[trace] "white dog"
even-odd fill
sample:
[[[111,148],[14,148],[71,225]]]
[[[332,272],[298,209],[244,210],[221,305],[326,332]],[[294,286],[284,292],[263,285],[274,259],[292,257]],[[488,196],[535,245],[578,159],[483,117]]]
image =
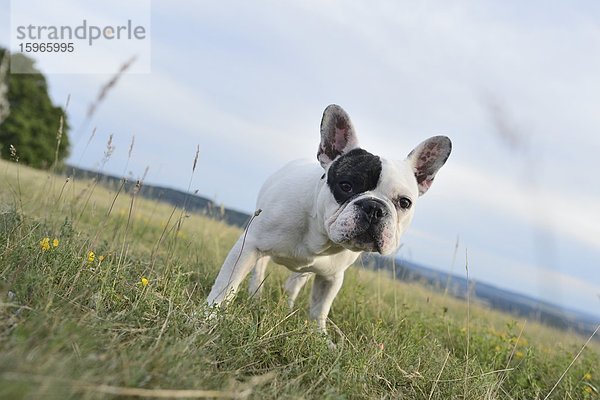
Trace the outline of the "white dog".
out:
[[[439,168],[445,163],[451,151],[451,142],[446,136],[435,136],[421,143],[402,161],[383,159],[359,147],[356,134],[348,114],[338,105],[330,105],[325,109],[321,123],[321,140],[317,154],[319,164],[308,160],[291,162],[269,178],[260,191],[256,206],[261,211],[230,251],[218,275],[207,300],[208,304],[216,306],[231,298],[243,280],[254,266],[254,275],[250,284],[250,292],[260,291],[269,259],[294,271],[285,286],[291,307],[310,274],[315,274],[311,298],[310,317],[318,322],[319,331],[326,332],[326,320],[332,303],[342,284],[345,270],[357,259],[361,252],[377,252],[384,255],[392,253],[399,247],[401,237],[411,222],[417,198],[429,189]]]

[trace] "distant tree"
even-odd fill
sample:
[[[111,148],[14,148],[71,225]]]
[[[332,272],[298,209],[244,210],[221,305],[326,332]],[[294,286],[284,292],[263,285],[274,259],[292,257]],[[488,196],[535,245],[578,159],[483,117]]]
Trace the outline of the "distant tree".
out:
[[[7,80],[8,66],[9,65],[8,58],[8,53],[4,52],[0,58],[0,125],[5,120],[8,115],[10,111],[10,107],[8,99],[8,84]]]
[[[4,84],[8,87],[6,95],[10,111],[4,120],[0,120],[0,155],[4,158],[10,158],[9,148],[12,144],[16,149],[20,162],[38,168],[47,168],[53,165],[55,160],[59,163],[68,155],[69,143],[67,134],[68,126],[66,115],[61,107],[53,105],[48,93],[48,89],[45,77],[36,68],[32,59],[22,54],[13,54],[10,58],[11,63],[18,63],[21,70],[32,71],[32,74],[7,74]],[[64,116],[63,131],[57,153],[58,134],[61,116]],[[0,49],[0,61],[6,53],[5,49]],[[0,82],[0,104],[1,102],[1,88],[2,84]]]

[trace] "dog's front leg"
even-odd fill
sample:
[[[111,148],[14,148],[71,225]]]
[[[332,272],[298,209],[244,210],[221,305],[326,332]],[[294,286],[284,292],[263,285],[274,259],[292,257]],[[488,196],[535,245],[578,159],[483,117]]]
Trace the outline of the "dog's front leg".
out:
[[[265,275],[266,270],[268,263],[270,259],[267,255],[258,260],[252,271],[252,273],[248,287],[248,294],[253,297],[260,297],[262,293],[264,285]]]
[[[240,284],[250,271],[257,261],[261,254],[256,248],[250,240],[244,243],[243,234],[230,251],[222,267],[208,296],[207,301],[209,306],[217,306],[223,302],[232,298],[235,294]]]
[[[326,328],[326,320],[333,302],[342,285],[344,276],[344,272],[340,272],[331,276],[316,275],[313,285],[311,297],[310,318],[317,321],[319,331],[323,333],[327,333]]]
[[[313,273],[307,272],[302,273],[293,273],[287,280],[284,287],[288,297],[287,302],[289,306],[291,310],[294,306],[295,301],[302,288],[306,283],[312,274]]]

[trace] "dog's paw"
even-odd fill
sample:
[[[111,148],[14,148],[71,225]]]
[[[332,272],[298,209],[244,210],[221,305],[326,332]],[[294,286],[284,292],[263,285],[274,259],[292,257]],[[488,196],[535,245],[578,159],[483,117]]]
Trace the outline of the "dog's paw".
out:
[[[331,337],[326,330],[321,330],[320,328],[319,333],[319,334],[321,338],[325,343],[326,344],[328,349],[332,351],[337,349],[338,347],[336,343],[334,343]]]
[[[200,316],[199,317],[203,320],[207,322],[210,322],[215,320],[217,316],[219,309],[218,307],[214,306],[207,306],[203,308],[203,309],[199,311]]]
[[[199,326],[197,327],[203,329],[211,330],[215,328],[217,324],[217,318],[219,310],[219,307],[213,306],[205,306],[192,312],[189,316],[189,323]]]
[[[327,346],[330,351],[338,350],[337,349],[338,346],[332,341],[330,337],[328,337],[324,340],[326,340]]]

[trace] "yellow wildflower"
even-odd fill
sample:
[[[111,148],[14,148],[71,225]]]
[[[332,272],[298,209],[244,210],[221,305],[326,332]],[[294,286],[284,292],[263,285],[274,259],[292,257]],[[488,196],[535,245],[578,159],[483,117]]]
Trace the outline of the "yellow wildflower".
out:
[[[42,251],[46,251],[50,249],[50,244],[49,239],[47,236],[40,241],[40,247]]]
[[[583,389],[584,393],[589,394],[593,393],[592,392],[592,388],[588,386],[585,386]]]
[[[140,281],[143,287],[146,287],[149,283],[148,279],[146,277],[142,277]]]
[[[590,373],[588,372],[589,373],[585,373],[583,377],[583,380],[590,381],[592,377]]]
[[[526,346],[528,343],[527,339],[523,337],[513,337],[509,339],[509,343],[514,344],[515,344],[518,346]]]
[[[524,357],[524,353],[521,351],[516,351],[515,353],[515,357],[519,359],[523,358]]]
[[[53,247],[55,248],[59,246],[59,240],[56,238],[55,237],[52,243]]]
[[[95,259],[95,253],[93,251],[89,251],[87,258],[87,262],[89,263],[93,263]]]

